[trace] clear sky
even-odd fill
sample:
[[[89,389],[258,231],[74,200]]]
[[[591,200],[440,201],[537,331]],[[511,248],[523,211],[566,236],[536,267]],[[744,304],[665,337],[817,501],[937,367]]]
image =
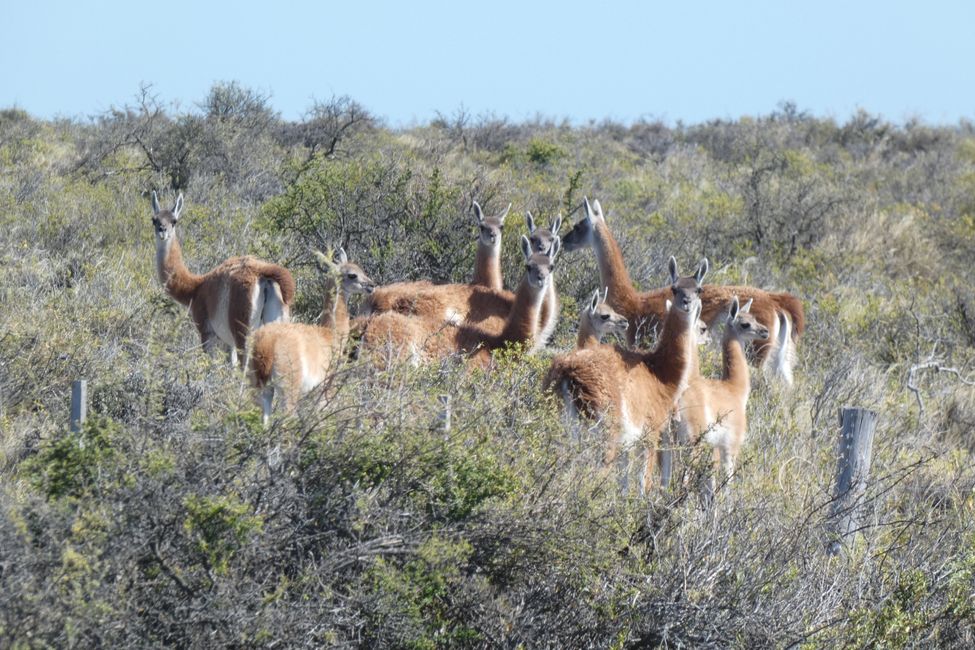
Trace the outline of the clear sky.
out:
[[[37,116],[89,116],[132,100],[142,82],[151,83],[162,101],[189,107],[202,100],[214,81],[234,81],[271,94],[271,104],[286,118],[299,118],[315,99],[347,94],[395,126],[427,121],[438,112],[449,115],[462,106],[474,115],[490,112],[519,120],[539,115],[581,122],[610,118],[627,121],[643,117],[690,122],[769,113],[783,100],[793,100],[800,109],[843,120],[859,107],[898,122],[916,116],[933,123],[953,123],[962,118],[975,119],[975,2],[928,0],[922,2],[792,1],[548,2],[514,1],[450,2],[350,0],[339,2],[185,2],[0,0],[0,107],[18,106]]]

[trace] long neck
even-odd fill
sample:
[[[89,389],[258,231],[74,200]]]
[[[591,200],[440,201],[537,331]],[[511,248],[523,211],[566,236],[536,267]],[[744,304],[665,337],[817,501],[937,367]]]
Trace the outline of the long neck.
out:
[[[585,311],[580,318],[576,349],[585,349],[594,348],[598,346],[600,342],[599,334],[593,326],[592,319],[588,311]]]
[[[544,288],[536,288],[530,284],[527,273],[522,279],[516,291],[514,303],[501,333],[498,338],[497,348],[509,342],[527,343],[531,341],[537,334],[541,308],[545,293]]]
[[[322,312],[319,323],[321,327],[332,329],[335,334],[335,340],[342,343],[348,338],[350,323],[346,297],[339,288],[339,284],[334,277],[326,281]]]
[[[662,384],[672,387],[675,392],[686,386],[692,369],[691,365],[696,363],[697,355],[693,334],[687,315],[680,313],[677,308],[672,308],[668,314],[663,327],[657,348],[645,356],[645,360],[653,373]]]
[[[500,263],[500,242],[496,245],[486,245],[478,239],[474,273],[472,284],[482,286],[496,290],[503,290],[503,284]]]
[[[750,376],[742,342],[732,331],[728,326],[722,339],[723,365],[722,380],[744,390],[746,394],[750,391]]]
[[[182,304],[187,305],[192,301],[202,281],[202,277],[191,273],[184,263],[180,245],[174,233],[169,239],[162,241],[157,239],[156,263],[158,276],[168,294]]]
[[[599,268],[601,285],[608,288],[607,300],[612,307],[629,318],[635,316],[628,307],[637,305],[638,296],[624,263],[621,251],[615,239],[604,222],[594,223],[593,246]]]

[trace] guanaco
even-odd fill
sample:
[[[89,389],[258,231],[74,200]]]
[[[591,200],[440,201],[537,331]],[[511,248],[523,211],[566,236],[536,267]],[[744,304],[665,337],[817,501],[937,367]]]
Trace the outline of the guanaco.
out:
[[[205,275],[192,274],[185,266],[176,230],[184,205],[183,194],[179,194],[173,207],[167,210],[161,209],[157,194],[152,191],[152,222],[156,235],[156,263],[158,276],[167,293],[178,302],[187,306],[199,333],[204,350],[212,356],[216,340],[222,341],[229,347],[231,365],[238,366],[238,353],[243,355],[248,335],[263,324],[289,321],[291,305],[295,295],[295,282],[290,272],[281,266],[263,261],[251,256],[229,258]]]
[[[663,322],[666,312],[665,302],[669,293],[667,287],[640,294],[635,290],[623,260],[619,246],[608,227],[598,200],[591,203],[585,198],[585,215],[564,238],[565,251],[570,252],[588,246],[595,252],[602,285],[608,287],[608,303],[631,322],[626,339],[633,346],[638,336],[638,328],[642,326],[652,328]],[[764,368],[788,385],[792,385],[796,343],[805,326],[804,310],[800,300],[786,292],[775,293],[745,286],[729,286],[705,285],[701,294],[702,310],[701,318],[712,328],[718,325],[725,308],[733,295],[753,300],[752,312],[758,321],[772,332],[775,339],[786,341],[781,346],[759,341],[753,343],[756,365]],[[788,330],[789,336],[777,337],[780,321]]]
[[[269,422],[275,390],[280,390],[286,411],[293,410],[299,399],[324,381],[335,358],[342,358],[349,334],[349,318],[347,299],[353,294],[370,294],[376,285],[358,265],[349,261],[343,248],[339,250],[337,263],[329,256],[316,251],[316,256],[322,268],[326,270],[324,305],[318,325],[291,323],[274,323],[258,329],[253,335],[249,363],[249,377],[260,396],[264,426]]]
[[[606,469],[613,465],[621,449],[625,451],[642,442],[645,453],[640,491],[645,491],[652,476],[661,430],[669,420],[676,404],[688,384],[695,343],[694,325],[700,312],[701,283],[707,270],[707,262],[702,262],[694,276],[679,277],[675,258],[671,257],[669,263],[670,285],[674,306],[666,315],[656,349],[652,353],[605,345],[575,351],[554,358],[546,379],[546,386],[557,391],[563,398],[567,412],[605,420],[609,425],[609,437],[604,462]]]
[[[602,292],[596,288],[589,302],[581,311],[576,349],[585,349],[597,347],[601,342],[603,337],[610,334],[625,335],[628,327],[628,321],[609,306],[606,302],[606,289]]]

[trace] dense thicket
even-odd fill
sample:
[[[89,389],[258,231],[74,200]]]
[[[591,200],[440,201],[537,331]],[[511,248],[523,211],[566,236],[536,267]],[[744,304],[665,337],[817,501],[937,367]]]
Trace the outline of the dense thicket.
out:
[[[283,121],[263,95],[229,82],[187,110],[170,109],[145,89],[133,103],[88,120],[41,121],[15,108],[0,115],[0,646],[28,647],[503,646],[960,646],[975,643],[975,388],[975,297],[975,133],[971,125],[892,124],[863,112],[842,123],[804,114],[789,104],[766,116],[694,125],[522,123],[457,113],[414,128],[392,129],[347,97],[317,102],[300,122]],[[299,279],[297,317],[311,321],[321,305],[321,285],[309,250],[340,245],[376,280],[467,280],[474,256],[473,197],[490,213],[511,202],[503,258],[509,286],[521,271],[517,243],[526,209],[543,222],[560,211],[574,221],[583,195],[599,198],[640,289],[662,285],[669,254],[687,267],[709,256],[715,281],[791,290],[805,301],[808,324],[791,393],[755,377],[748,439],[738,474],[708,508],[682,481],[645,499],[621,494],[614,478],[599,475],[600,432],[573,444],[556,401],[540,391],[549,353],[527,361],[501,357],[492,373],[468,372],[456,364],[378,372],[351,362],[337,369],[328,406],[278,421],[266,432],[242,376],[203,354],[188,316],[159,289],[147,193],[155,189],[170,200],[181,190],[188,200],[180,231],[189,267],[200,271],[231,255],[256,254],[288,265]],[[839,407],[851,403],[881,412],[865,530],[837,557],[824,554]],[[591,253],[566,255],[555,272],[564,307],[553,350],[571,347],[579,307],[599,281]],[[69,385],[76,377],[90,380],[93,416],[81,434],[67,430]],[[450,395],[451,428],[443,431],[443,395]],[[708,351],[703,366],[712,372],[720,361]]]

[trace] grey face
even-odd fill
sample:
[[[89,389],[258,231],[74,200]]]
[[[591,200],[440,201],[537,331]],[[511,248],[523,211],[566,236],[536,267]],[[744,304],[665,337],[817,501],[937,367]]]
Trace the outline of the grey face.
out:
[[[768,340],[770,335],[768,328],[761,324],[750,312],[751,301],[750,299],[740,310],[737,296],[735,296],[729,308],[729,316],[728,325],[733,331],[735,335],[744,340]]]
[[[700,295],[702,291],[702,281],[707,272],[708,266],[707,259],[703,260],[694,276],[679,277],[675,258],[671,257],[669,262],[670,280],[674,306],[679,310],[685,313],[689,313],[700,308]]]
[[[342,291],[348,295],[355,294],[371,294],[375,288],[375,283],[364,272],[357,264],[346,261],[339,265],[339,270],[342,280]]]
[[[183,206],[183,197],[180,193],[172,209],[168,210],[161,209],[156,192],[152,191],[152,206],[153,210],[152,223],[158,240],[164,242],[169,240],[175,233],[175,227],[179,219]]]
[[[478,240],[481,245],[489,247],[496,247],[500,245],[502,231],[505,219],[511,206],[510,204],[502,213],[494,216],[485,216],[480,205],[475,200],[472,205],[479,229]]]
[[[626,318],[617,313],[605,303],[605,293],[601,295],[598,289],[597,289],[590,301],[588,309],[589,319],[593,326],[601,335],[605,335],[614,333],[618,334],[622,334],[626,332],[629,324]]]
[[[529,284],[537,289],[544,289],[550,281],[555,259],[561,248],[560,239],[556,236],[546,253],[533,252],[528,237],[522,235],[522,247],[526,262],[526,272]]]
[[[526,224],[528,228],[531,247],[534,252],[543,253],[547,251],[551,246],[560,229],[562,222],[562,215],[558,215],[548,228],[542,227],[536,227],[533,217],[529,211],[526,215]]]
[[[573,226],[573,227],[562,239],[563,249],[567,252],[571,252],[591,245],[593,234],[593,229],[591,221],[587,218],[583,218]]]

